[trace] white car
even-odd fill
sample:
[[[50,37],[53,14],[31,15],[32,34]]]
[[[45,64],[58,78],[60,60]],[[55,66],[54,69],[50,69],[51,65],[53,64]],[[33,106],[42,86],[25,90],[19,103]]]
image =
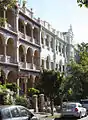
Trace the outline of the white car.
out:
[[[65,102],[67,103],[63,103],[62,108],[62,117],[67,116],[72,116],[80,118],[86,116],[87,116],[87,112],[86,108],[82,107],[83,106],[79,103],[75,102]]]

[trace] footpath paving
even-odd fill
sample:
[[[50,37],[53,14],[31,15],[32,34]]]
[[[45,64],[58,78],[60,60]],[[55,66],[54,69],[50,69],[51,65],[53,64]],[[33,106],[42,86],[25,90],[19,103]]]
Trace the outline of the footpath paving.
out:
[[[51,116],[51,113],[44,113],[38,112],[40,113],[36,113],[36,116],[39,118],[47,118]],[[60,116],[62,114],[60,113],[55,112],[54,115],[55,116]]]

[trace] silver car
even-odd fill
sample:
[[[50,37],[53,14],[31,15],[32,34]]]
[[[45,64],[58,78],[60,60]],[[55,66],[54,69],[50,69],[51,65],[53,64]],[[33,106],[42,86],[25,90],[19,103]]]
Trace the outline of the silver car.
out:
[[[4,105],[2,106],[0,106],[0,120],[38,120],[38,118],[31,112],[30,111],[30,110],[22,106],[14,105],[7,105],[9,106]]]
[[[65,102],[67,103],[63,103],[62,108],[62,116],[72,116],[80,118],[87,115],[87,111],[86,108],[82,107],[83,106],[79,103],[73,102]]]

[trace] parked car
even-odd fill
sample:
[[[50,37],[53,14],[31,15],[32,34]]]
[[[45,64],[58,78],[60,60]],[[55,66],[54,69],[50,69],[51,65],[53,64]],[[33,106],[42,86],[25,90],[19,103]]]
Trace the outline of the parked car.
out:
[[[87,114],[88,112],[88,99],[81,99],[80,102],[84,108],[85,107],[87,110]]]
[[[73,102],[65,102],[67,103],[63,103],[62,108],[62,116],[72,116],[80,118],[87,115],[87,111],[86,108],[82,107],[83,106],[79,103]]]
[[[4,106],[0,106],[0,120],[38,120],[38,118],[33,114],[35,113],[30,112],[30,110],[22,106],[14,105],[10,105],[6,106],[8,105],[2,105]]]

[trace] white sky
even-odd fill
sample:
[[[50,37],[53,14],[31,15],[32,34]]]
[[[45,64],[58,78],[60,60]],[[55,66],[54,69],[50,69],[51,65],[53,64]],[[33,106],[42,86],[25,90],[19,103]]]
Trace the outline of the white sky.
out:
[[[77,4],[77,0],[27,0],[27,5],[29,8],[33,8],[33,9],[35,16],[39,17],[43,20],[46,20],[48,22],[56,29],[63,32],[63,31],[67,31],[71,23],[73,29],[74,37],[74,41],[77,43],[84,42],[88,42],[88,9],[83,7],[81,9]]]

